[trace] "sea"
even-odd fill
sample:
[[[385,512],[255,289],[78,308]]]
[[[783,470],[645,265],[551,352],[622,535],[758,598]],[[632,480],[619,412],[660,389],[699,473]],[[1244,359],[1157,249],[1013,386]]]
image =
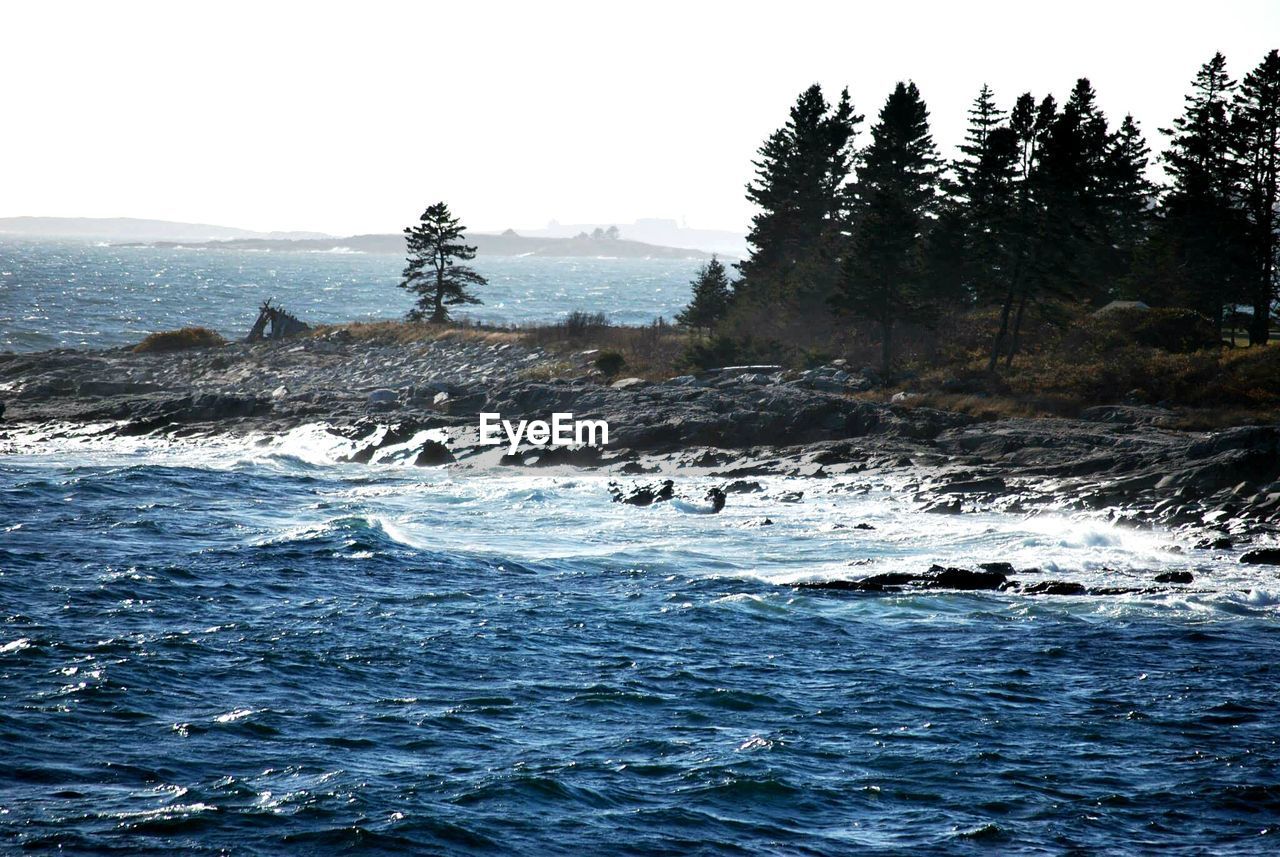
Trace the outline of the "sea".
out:
[[[341,247],[331,251],[301,252],[112,245],[81,242],[18,241],[0,236],[0,351],[27,351],[60,348],[104,348],[136,343],[151,332],[194,326],[209,327],[232,339],[246,336],[263,301],[270,300],[310,324],[402,318],[413,305],[413,295],[397,287],[405,260],[392,255],[355,252]],[[488,256],[471,263],[489,282],[476,291],[483,304],[456,308],[452,315],[461,320],[503,325],[557,322],[573,311],[601,312],[617,324],[647,324],[661,317],[669,321],[690,301],[691,281],[703,261],[695,259],[506,257]]]
[[[611,502],[607,475],[500,468],[471,473],[384,460],[348,465],[349,442],[314,425],[275,435],[177,440],[0,427],[10,453],[0,457],[0,853],[829,855],[893,853],[1004,854],[1271,854],[1280,846],[1280,575],[1160,529],[1138,530],[1080,513],[924,515],[912,499],[914,473],[827,479],[760,477],[761,492],[734,495],[716,515],[700,499],[710,480],[678,479],[679,499],[642,509]],[[0,348],[16,350],[125,343],[148,331],[199,322],[235,335],[269,295],[311,321],[394,315],[406,307],[390,258],[0,244]],[[694,263],[528,258],[483,262],[495,285],[483,311],[506,323],[553,318],[575,307],[642,322],[679,308]],[[1193,571],[1184,592],[1086,597],[944,592],[865,594],[796,589],[795,582],[992,561],[1088,584],[1143,587],[1160,571]]]

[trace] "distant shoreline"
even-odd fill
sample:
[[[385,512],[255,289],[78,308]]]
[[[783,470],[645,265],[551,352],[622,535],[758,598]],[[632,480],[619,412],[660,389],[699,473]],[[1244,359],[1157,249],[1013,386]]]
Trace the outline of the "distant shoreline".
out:
[[[514,233],[494,234],[477,233],[466,237],[480,255],[517,257],[522,256],[554,257],[689,259],[710,259],[714,254],[704,251],[655,245],[618,238],[614,239],[585,236],[570,238],[525,237]],[[309,239],[234,239],[196,242],[180,241],[113,242],[111,246],[299,252],[353,252],[402,256],[405,252],[404,237],[397,234],[372,234],[337,238]]]

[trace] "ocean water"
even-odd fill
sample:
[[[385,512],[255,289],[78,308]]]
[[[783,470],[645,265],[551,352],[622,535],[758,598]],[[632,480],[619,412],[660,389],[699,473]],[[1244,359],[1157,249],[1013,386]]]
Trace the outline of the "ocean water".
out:
[[[107,347],[135,343],[152,332],[194,325],[211,327],[231,339],[245,336],[254,322],[260,303],[269,297],[309,323],[400,318],[412,305],[411,295],[397,287],[404,261],[395,256],[346,252],[253,252],[232,250],[99,246],[89,243],[15,241],[0,236],[0,350],[27,351],[66,347]],[[643,324],[661,316],[670,319],[688,303],[691,279],[702,262],[689,260],[519,257],[479,257],[473,264],[490,281],[478,291],[484,305],[456,309],[455,317],[505,324],[554,321],[574,310],[605,311],[614,323]]]
[[[641,509],[612,503],[603,476],[500,470],[469,474],[386,463],[338,464],[346,443],[308,426],[281,437],[217,441],[71,438],[39,445],[10,436],[0,475],[0,851],[62,848],[71,853],[328,853],[336,851],[502,854],[840,854],[902,850],[959,853],[1272,853],[1280,819],[1280,725],[1275,716],[1280,589],[1275,571],[1200,552],[1170,554],[1173,536],[1064,517],[930,516],[925,528],[901,483],[765,479],[763,494],[733,495],[721,515],[702,514],[696,480],[681,483],[693,500]],[[1161,569],[1194,569],[1193,593],[1122,597],[1033,597],[987,593],[856,595],[794,590],[788,582],[988,559],[1041,567],[1045,577],[1140,585]],[[799,488],[805,500],[781,505],[775,494]]]
[[[1202,551],[1170,552],[1183,539],[1063,514],[922,516],[903,481],[761,479],[765,492],[732,496],[721,515],[703,514],[698,479],[680,480],[687,499],[643,509],[611,503],[606,476],[499,469],[475,473],[338,461],[351,449],[316,425],[278,437],[186,441],[45,436],[0,425],[0,849],[124,854],[223,853],[671,854],[1034,853],[1271,854],[1280,825],[1280,722],[1275,715],[1280,592],[1278,572]],[[4,244],[0,273],[0,349],[134,342],[147,331],[200,322],[238,334],[270,294],[313,321],[396,315],[408,302],[391,284],[399,264],[387,258]],[[663,261],[510,259],[485,271],[506,291],[483,308],[517,322],[583,307],[637,322],[681,303],[690,268]],[[992,593],[857,595],[795,590],[794,581],[1006,560],[1041,577],[1140,587],[1162,570],[1192,570],[1197,580],[1181,594],[1036,598]],[[804,501],[782,504],[777,495],[798,489]]]

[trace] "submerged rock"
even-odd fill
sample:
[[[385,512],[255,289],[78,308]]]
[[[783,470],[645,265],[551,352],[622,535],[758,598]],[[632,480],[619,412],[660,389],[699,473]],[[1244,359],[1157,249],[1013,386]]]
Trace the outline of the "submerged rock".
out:
[[[874,592],[912,587],[928,589],[945,589],[961,591],[983,591],[998,590],[1007,583],[1007,577],[1002,573],[990,571],[975,571],[959,568],[934,565],[925,573],[897,572],[887,572],[852,581],[845,580],[814,581],[797,585],[802,588]]]
[[[1021,593],[1029,595],[1084,595],[1088,593],[1087,589],[1082,583],[1067,581],[1043,581],[1021,588]]]
[[[932,588],[940,588],[962,590],[993,590],[998,589],[1007,582],[1006,575],[998,571],[975,571],[959,568],[934,566],[929,570],[928,586]]]
[[[985,563],[980,563],[978,567],[986,571],[1000,573],[1007,576],[1013,574],[1015,570],[1012,564],[1008,562],[989,562]]]
[[[1192,583],[1194,579],[1193,573],[1186,571],[1171,571],[1158,574],[1154,577],[1155,582],[1162,583],[1174,583],[1185,584]]]
[[[614,501],[641,507],[649,506],[654,503],[669,500],[674,496],[674,480],[667,479],[657,486],[649,485],[635,486],[629,493],[625,493],[616,485],[611,486]]]
[[[1240,556],[1240,563],[1253,564],[1280,565],[1280,548],[1273,547],[1271,548],[1262,548],[1249,551]]]

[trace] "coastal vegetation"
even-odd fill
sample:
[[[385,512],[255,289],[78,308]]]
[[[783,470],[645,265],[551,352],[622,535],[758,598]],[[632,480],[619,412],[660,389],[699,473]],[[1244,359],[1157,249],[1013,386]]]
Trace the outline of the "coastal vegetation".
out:
[[[171,331],[156,332],[149,335],[132,349],[135,353],[166,352],[225,345],[226,341],[219,333],[204,327],[193,326]]]
[[[1006,108],[986,85],[973,100],[968,131],[957,161],[944,162],[932,138],[925,95],[911,82],[898,83],[878,112],[865,145],[859,145],[864,117],[856,112],[846,90],[831,104],[816,83],[799,96],[786,122],[761,145],[747,196],[759,208],[748,237],[752,253],[739,264],[728,302],[714,325],[689,324],[706,334],[688,348],[689,362],[780,360],[814,352],[851,357],[874,340],[880,372],[903,378],[929,360],[936,369],[954,362],[963,331],[984,326],[986,375],[1009,374],[1018,357],[1055,350],[1058,334],[1116,299],[1197,312],[1215,333],[1210,347],[1242,330],[1249,345],[1268,344],[1277,284],[1277,167],[1280,162],[1280,57],[1274,49],[1237,85],[1227,74],[1225,57],[1217,53],[1196,73],[1182,114],[1164,134],[1165,186],[1150,181],[1150,148],[1132,115],[1113,124],[1103,112],[1090,80],[1081,77],[1061,105],[1053,95],[1021,94]],[[966,366],[974,361],[978,343],[965,336]]]
[[[751,253],[730,270],[714,256],[695,274],[689,306],[674,319],[639,327],[613,326],[603,314],[577,311],[555,324],[511,329],[521,341],[553,350],[617,355],[600,372],[609,379],[621,371],[653,379],[735,364],[766,364],[801,370],[839,360],[877,378],[875,396],[903,392],[976,412],[1072,413],[1091,405],[1120,401],[1271,413],[1280,403],[1280,374],[1271,353],[1233,347],[1268,345],[1277,290],[1280,141],[1280,54],[1273,50],[1238,84],[1229,77],[1224,56],[1216,54],[1195,73],[1182,115],[1162,130],[1165,185],[1153,183],[1151,146],[1130,114],[1115,124],[1104,114],[1090,80],[1080,77],[1061,104],[1053,94],[1022,93],[1005,106],[985,84],[974,97],[958,159],[946,161],[933,140],[925,94],[911,81],[898,82],[871,122],[857,112],[846,89],[831,103],[817,83],[799,95],[785,122],[761,144],[746,195],[758,210],[747,237]],[[413,231],[406,283],[423,295],[410,321],[446,321],[450,304],[476,302],[469,288],[484,281],[454,259],[470,259],[460,225],[440,202]]]

